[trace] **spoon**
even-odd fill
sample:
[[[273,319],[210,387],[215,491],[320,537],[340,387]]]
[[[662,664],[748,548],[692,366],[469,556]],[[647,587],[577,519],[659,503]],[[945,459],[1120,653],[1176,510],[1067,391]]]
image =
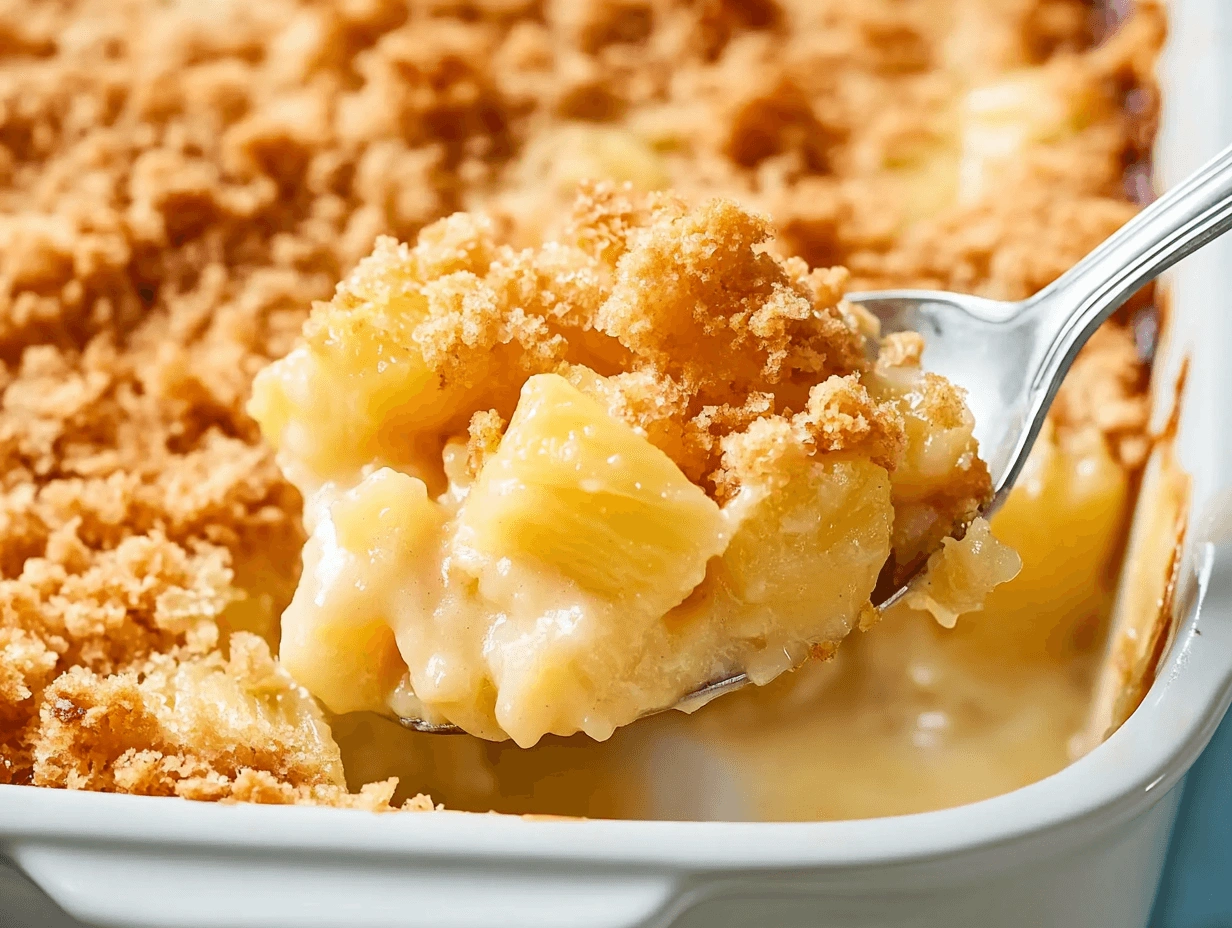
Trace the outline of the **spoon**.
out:
[[[927,368],[967,390],[967,401],[976,422],[975,434],[992,477],[993,498],[980,514],[990,516],[1005,501],[1025,463],[1059,387],[1080,349],[1102,322],[1147,283],[1174,264],[1232,228],[1232,149],[1231,145],[1136,216],[1048,287],[1024,301],[1006,302],[942,291],[898,290],[848,294],[846,299],[871,311],[881,322],[883,334],[912,329],[925,337]],[[703,685],[672,706],[644,713],[650,715],[672,708],[691,713],[718,696],[741,688],[750,682],[744,673]],[[456,726],[403,717],[400,724],[419,731],[441,734],[462,732]],[[874,605],[883,610],[901,599],[915,576]]]

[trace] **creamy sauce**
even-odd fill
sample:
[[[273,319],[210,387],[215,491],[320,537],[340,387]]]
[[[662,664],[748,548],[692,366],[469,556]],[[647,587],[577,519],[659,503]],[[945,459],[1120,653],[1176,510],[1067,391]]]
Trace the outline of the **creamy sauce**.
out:
[[[601,745],[584,738],[552,739],[527,752],[510,745],[408,733],[374,716],[339,720],[337,731],[348,772],[358,780],[400,774],[411,791],[424,790],[451,808],[630,818],[755,820],[843,819],[926,811],[996,795],[1054,773],[1069,763],[1068,740],[1082,722],[1090,678],[1089,661],[1041,664],[1016,670],[978,666],[950,647],[932,618],[900,612],[866,634],[855,633],[832,663],[812,665],[761,690],[727,696],[689,718],[675,713],[638,722]]]

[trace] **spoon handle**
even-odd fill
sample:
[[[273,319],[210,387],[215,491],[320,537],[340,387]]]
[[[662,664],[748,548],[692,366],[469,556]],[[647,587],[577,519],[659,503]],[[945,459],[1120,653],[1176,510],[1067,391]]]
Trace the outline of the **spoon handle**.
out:
[[[1030,311],[1039,327],[1030,390],[1034,403],[1049,404],[1075,355],[1097,327],[1144,285],[1169,267],[1232,228],[1232,146],[1228,147],[1181,183],[1145,209],[1060,278],[1030,301]]]

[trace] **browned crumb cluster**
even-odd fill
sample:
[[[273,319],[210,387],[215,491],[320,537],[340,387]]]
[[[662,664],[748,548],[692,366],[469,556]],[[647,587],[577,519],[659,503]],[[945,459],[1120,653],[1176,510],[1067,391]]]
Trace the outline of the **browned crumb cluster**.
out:
[[[776,216],[777,247],[816,266],[847,265],[855,286],[922,283],[1015,298],[1046,283],[1131,214],[1122,178],[1149,148],[1155,99],[1149,74],[1160,39],[1160,12],[1146,5],[1101,47],[1082,0],[691,0],[286,0],[165,3],[158,0],[0,1],[0,457],[0,781],[261,800],[382,803],[386,792],[345,799],[332,744],[308,703],[298,719],[268,716],[258,703],[273,693],[288,704],[301,697],[243,630],[276,640],[276,616],[296,583],[300,499],[278,473],[243,409],[254,372],[289,349],[313,300],[324,299],[382,233],[406,240],[454,209],[483,207],[496,217],[495,239],[532,244],[561,215],[578,179],[602,175],[648,187],[675,187],[694,203],[719,194]],[[966,204],[920,203],[902,195],[901,180],[946,141],[956,87],[1041,62],[1088,102],[1086,121],[1065,140],[1041,147],[991,194]],[[1127,464],[1140,460],[1144,373],[1127,326],[1117,322],[1085,355],[1059,402],[1057,424],[1104,429]],[[610,322],[637,350],[671,357],[672,346],[619,308],[639,301],[637,275],[612,289]],[[767,413],[763,398],[706,398],[717,435]],[[630,220],[603,205],[586,252],[612,264]],[[223,675],[237,680],[225,737],[195,740],[222,694],[197,683]],[[618,397],[653,435],[657,403],[686,401],[644,389],[633,372]],[[795,323],[787,304],[746,323],[766,346]],[[840,354],[822,362],[766,351],[761,367],[846,363]],[[705,369],[672,375],[710,397]],[[823,306],[839,281],[809,280]],[[665,266],[650,248],[645,273]],[[686,317],[676,338],[697,335]],[[954,49],[953,35],[978,38]]]
[[[714,477],[721,496],[732,496],[749,475],[782,474],[785,468],[776,465],[777,459],[795,449],[803,448],[813,452],[858,451],[881,466],[894,471],[906,443],[902,418],[891,404],[875,402],[855,376],[833,376],[811,389],[805,407],[800,413],[772,414],[753,419],[739,431],[732,430],[720,440],[724,466]],[[977,471],[983,478],[973,490],[969,501],[974,511],[991,495],[987,470],[981,467]],[[947,524],[946,532],[973,515],[972,511]]]
[[[442,389],[431,407],[445,434],[469,428],[468,462],[473,469],[498,443],[522,382],[535,373],[560,372],[671,456],[690,479],[725,499],[741,484],[730,459],[771,440],[769,432],[749,429],[767,418],[815,451],[860,451],[893,471],[906,444],[902,416],[892,403],[873,399],[857,375],[871,368],[862,316],[841,298],[848,275],[841,268],[810,270],[802,259],[777,257],[766,250],[772,234],[768,221],[728,200],[716,199],[691,208],[675,196],[601,184],[584,184],[560,240],[521,250],[497,242],[485,218],[459,213],[424,230],[413,248],[385,237],[340,286],[333,302],[318,304],[305,327],[306,343],[327,364],[349,369],[354,351],[407,371],[423,364]],[[383,405],[410,405],[411,396],[380,393]],[[386,460],[398,460],[396,446],[389,444]],[[929,396],[946,393],[939,379]],[[350,421],[319,427],[350,429]],[[364,391],[362,378],[348,389]]]

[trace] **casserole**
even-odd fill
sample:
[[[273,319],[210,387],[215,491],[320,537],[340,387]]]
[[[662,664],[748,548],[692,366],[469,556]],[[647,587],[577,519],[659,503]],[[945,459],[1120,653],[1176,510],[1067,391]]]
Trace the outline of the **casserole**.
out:
[[[868,821],[798,824],[566,822],[457,814],[377,818],[324,809],[218,808],[168,801],[4,787],[0,794],[0,839],[4,853],[74,915],[101,924],[180,925],[687,925],[716,924],[953,925],[1129,925],[1145,923],[1179,795],[1177,785],[1227,708],[1232,677],[1232,561],[1217,532],[1232,426],[1220,402],[1230,386],[1220,378],[1220,348],[1231,342],[1217,308],[1220,244],[1183,267],[1173,285],[1175,316],[1155,383],[1167,387],[1182,356],[1193,358],[1178,442],[1183,463],[1195,479],[1193,532],[1176,602],[1181,622],[1166,663],[1141,708],[1105,745],[1053,777],[1001,797],[943,812]],[[1184,62],[1173,52],[1167,76],[1168,120],[1161,163],[1166,178],[1180,177],[1216,149],[1217,122],[1178,110],[1190,101],[1208,108],[1220,86],[1212,21],[1229,15],[1214,3],[1194,0],[1174,10],[1172,49],[1187,49]],[[1158,413],[1165,418],[1170,397],[1163,388]]]

